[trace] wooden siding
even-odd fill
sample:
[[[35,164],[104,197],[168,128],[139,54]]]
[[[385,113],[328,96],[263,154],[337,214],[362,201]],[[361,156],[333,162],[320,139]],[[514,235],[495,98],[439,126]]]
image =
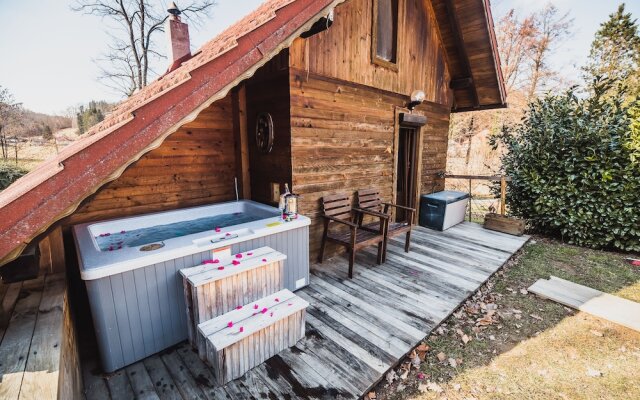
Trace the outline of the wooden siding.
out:
[[[231,200],[235,198],[234,179],[236,172],[236,161],[233,128],[233,119],[231,95],[214,103],[205,110],[192,122],[185,125],[165,140],[160,147],[148,153],[135,163],[128,167],[120,177],[102,187],[98,192],[83,203],[76,212],[65,221],[65,225],[141,214]]]
[[[258,71],[254,77],[246,82],[247,116],[247,125],[249,149],[249,162],[252,200],[273,205],[270,188],[270,183],[279,183],[282,189],[285,183],[291,183],[291,147],[289,81],[287,70],[288,51],[286,50]],[[274,143],[272,151],[266,155],[257,148],[255,136],[257,115],[262,112],[267,112],[272,116],[274,129]]]
[[[430,0],[400,0],[397,64],[397,71],[372,63],[371,52],[372,14],[372,0],[351,0],[336,7],[334,23],[329,29],[306,40],[298,40],[291,49],[291,66],[317,74],[336,78],[373,87],[408,96],[413,90],[420,89],[424,90],[428,101],[444,104],[450,104],[449,75],[445,53],[440,40],[434,13],[430,5]]]
[[[300,212],[312,219],[310,234],[310,246],[312,259],[317,255],[321,236],[320,197],[337,192],[346,192],[352,195],[356,190],[370,187],[380,190],[382,197],[388,201],[394,199],[395,142],[398,128],[396,120],[397,111],[402,110],[406,100],[404,96],[382,91],[377,89],[324,77],[292,69],[290,75],[291,85],[292,162],[294,191],[301,194]],[[422,130],[422,171],[420,175],[422,194],[443,189],[444,181],[435,174],[445,170],[449,114],[448,107],[432,103],[425,103],[415,111],[427,115],[428,123]]]

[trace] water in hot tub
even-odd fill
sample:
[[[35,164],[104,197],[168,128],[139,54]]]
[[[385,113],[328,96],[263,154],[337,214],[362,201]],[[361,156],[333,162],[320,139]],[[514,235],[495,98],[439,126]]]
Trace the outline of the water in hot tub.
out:
[[[247,213],[237,212],[239,213],[224,214],[173,223],[126,231],[124,230],[117,232],[104,232],[95,237],[95,239],[101,251],[113,251],[121,249],[125,247],[134,247],[163,241],[169,239],[212,230],[220,230],[225,227],[255,221],[265,217]]]

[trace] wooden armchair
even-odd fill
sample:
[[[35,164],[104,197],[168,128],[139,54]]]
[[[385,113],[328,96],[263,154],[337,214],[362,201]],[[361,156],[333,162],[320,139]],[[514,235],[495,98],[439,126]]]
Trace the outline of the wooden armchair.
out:
[[[382,202],[379,190],[375,189],[364,189],[357,191],[357,204],[356,211],[364,211],[375,212],[383,214],[390,218],[389,208],[393,207],[404,211],[406,217],[405,221],[397,222],[388,221],[387,226],[387,230],[386,234],[387,238],[398,236],[402,234],[406,234],[405,243],[405,252],[409,252],[411,235],[415,211],[415,208],[406,207],[390,203]],[[361,213],[357,222],[358,226],[361,230],[368,230],[376,229],[376,223],[363,224],[363,214]],[[386,259],[386,240],[385,242],[385,248],[383,252],[383,263]]]
[[[388,216],[374,211],[362,210],[356,213],[352,208],[350,200],[348,195],[341,193],[322,197],[322,204],[324,224],[324,229],[319,258],[321,264],[324,260],[324,253],[327,242],[333,242],[346,248],[349,252],[349,278],[353,278],[353,267],[355,260],[355,255],[358,250],[373,245],[378,245],[377,263],[381,264],[384,258],[385,238],[384,234],[387,228]],[[378,218],[377,229],[372,226],[365,230],[359,228],[356,222],[361,214],[367,214]],[[333,231],[329,228],[333,225],[340,225],[343,229]]]

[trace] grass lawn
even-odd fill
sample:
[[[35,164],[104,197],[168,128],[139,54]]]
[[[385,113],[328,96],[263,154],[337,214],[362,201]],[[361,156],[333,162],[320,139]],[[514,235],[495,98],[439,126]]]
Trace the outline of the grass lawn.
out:
[[[390,384],[385,380],[375,390],[378,399],[640,399],[640,333],[569,309],[552,301],[541,299],[525,291],[536,279],[553,275],[635,301],[640,302],[640,269],[624,262],[625,255],[607,252],[594,251],[537,238],[531,242],[460,309],[441,325],[425,342],[430,347],[418,368],[406,362],[397,371],[398,376],[409,369],[406,379],[397,378]]]

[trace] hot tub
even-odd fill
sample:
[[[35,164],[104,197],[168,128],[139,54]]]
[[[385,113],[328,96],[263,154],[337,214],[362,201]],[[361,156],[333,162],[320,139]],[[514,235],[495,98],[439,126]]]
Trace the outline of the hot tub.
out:
[[[290,222],[282,222],[279,209],[251,201],[238,201],[74,226],[73,231],[79,259],[81,277],[86,285],[104,371],[111,372],[187,339],[186,311],[182,283],[178,273],[180,269],[198,265],[229,246],[231,254],[267,246],[288,255],[284,267],[286,288],[293,291],[307,285],[309,280],[309,218],[301,216]]]

